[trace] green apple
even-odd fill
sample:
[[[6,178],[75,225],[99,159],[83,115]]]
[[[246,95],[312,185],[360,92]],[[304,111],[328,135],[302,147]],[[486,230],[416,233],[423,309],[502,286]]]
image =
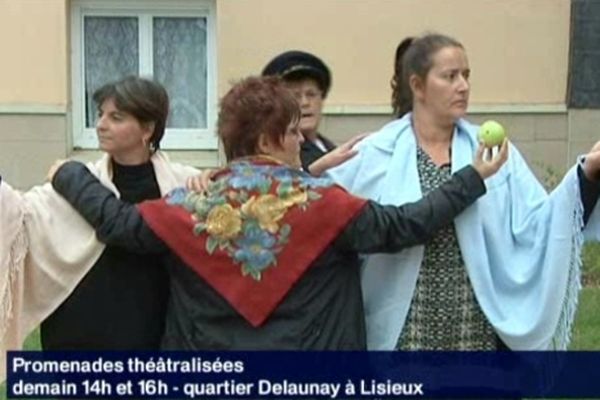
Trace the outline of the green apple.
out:
[[[479,138],[483,143],[487,147],[501,146],[506,136],[505,131],[502,125],[497,122],[492,120],[488,120],[481,125],[479,131]]]

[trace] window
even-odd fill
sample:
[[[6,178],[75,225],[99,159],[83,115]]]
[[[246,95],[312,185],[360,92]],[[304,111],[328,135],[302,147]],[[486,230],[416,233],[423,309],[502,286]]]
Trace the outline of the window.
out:
[[[217,141],[214,132],[216,113],[215,11],[213,0],[79,0],[72,2],[72,85],[73,144],[77,148],[97,148],[95,129],[97,106],[92,99],[93,92],[104,84],[131,75],[137,75],[154,78],[166,87],[170,98],[170,111],[166,132],[160,147],[167,149],[216,149]]]

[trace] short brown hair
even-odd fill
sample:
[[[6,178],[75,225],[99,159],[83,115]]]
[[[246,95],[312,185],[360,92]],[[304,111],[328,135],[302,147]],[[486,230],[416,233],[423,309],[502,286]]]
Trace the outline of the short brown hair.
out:
[[[248,77],[235,84],[221,100],[218,121],[218,134],[222,141],[227,160],[230,161],[236,158],[257,154],[258,142],[261,134],[265,134],[275,143],[281,143],[289,125],[293,121],[300,118],[300,108],[292,94],[284,85],[280,78],[271,76],[269,77]]]
[[[151,148],[154,152],[159,149],[161,140],[164,134],[169,110],[169,98],[166,89],[159,83],[155,81],[135,76],[129,76],[120,80],[108,83],[103,86],[94,92],[93,99],[99,108],[107,99],[112,99],[117,109],[132,115],[141,123],[154,123],[154,128],[152,136],[150,139]]]

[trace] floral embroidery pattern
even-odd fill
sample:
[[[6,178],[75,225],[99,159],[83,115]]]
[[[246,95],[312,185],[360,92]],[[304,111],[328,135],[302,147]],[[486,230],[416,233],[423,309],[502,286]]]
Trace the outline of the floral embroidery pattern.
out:
[[[208,195],[177,189],[170,193],[167,199],[168,204],[183,206],[190,212],[195,222],[194,235],[207,234],[206,249],[209,254],[213,254],[217,249],[226,252],[233,261],[241,266],[241,273],[260,282],[262,272],[277,264],[276,254],[282,251],[288,240],[292,230],[291,226],[281,222],[289,209],[296,206],[305,211],[311,202],[320,199],[321,195],[313,189],[332,185],[331,180],[311,177],[304,173],[281,166],[267,165],[254,165],[247,161],[240,161],[231,164],[229,173],[212,182],[208,189]]]
[[[209,235],[225,240],[231,239],[237,236],[241,230],[242,223],[239,209],[235,209],[229,204],[221,204],[223,205],[218,205],[212,208],[208,213],[205,226]]]

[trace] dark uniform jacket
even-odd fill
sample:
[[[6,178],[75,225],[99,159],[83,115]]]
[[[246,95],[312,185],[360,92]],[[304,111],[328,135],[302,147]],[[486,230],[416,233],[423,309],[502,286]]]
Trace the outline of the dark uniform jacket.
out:
[[[478,173],[470,165],[454,174],[452,178],[420,201],[398,207],[385,206],[369,201],[308,268],[262,325],[254,327],[243,318],[204,280],[196,274],[156,236],[146,223],[135,206],[120,201],[93,176],[82,164],[71,162],[61,167],[53,179],[54,188],[70,202],[95,229],[101,241],[142,253],[152,252],[163,255],[171,277],[171,296],[167,313],[166,332],[162,342],[165,349],[189,350],[362,350],[366,348],[365,328],[359,271],[360,262],[359,253],[394,252],[427,241],[438,228],[451,223],[452,219],[485,192],[485,187]],[[276,268],[286,268],[283,263]]]
[[[318,139],[320,139],[324,145],[327,150],[327,152],[325,152],[315,144],[311,141],[307,139],[302,143],[300,156],[303,169],[308,172],[308,167],[311,163],[315,161],[330,151],[336,148],[335,144],[325,137],[320,134],[317,134]]]

